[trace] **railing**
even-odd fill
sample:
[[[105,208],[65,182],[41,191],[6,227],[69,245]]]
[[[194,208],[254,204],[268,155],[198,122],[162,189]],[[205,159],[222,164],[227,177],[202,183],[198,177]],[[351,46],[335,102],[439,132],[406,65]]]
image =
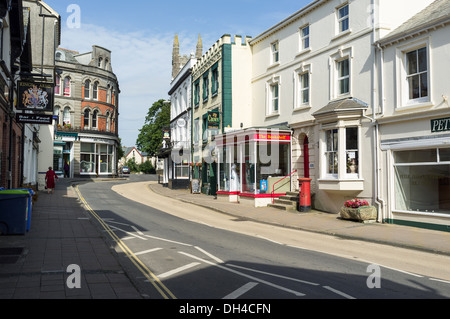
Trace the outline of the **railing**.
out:
[[[291,176],[292,175],[298,171],[296,170],[295,170],[288,175],[284,177],[275,183],[273,185],[272,198],[272,202],[273,204],[275,199],[274,197],[275,189],[275,185],[287,178]]]

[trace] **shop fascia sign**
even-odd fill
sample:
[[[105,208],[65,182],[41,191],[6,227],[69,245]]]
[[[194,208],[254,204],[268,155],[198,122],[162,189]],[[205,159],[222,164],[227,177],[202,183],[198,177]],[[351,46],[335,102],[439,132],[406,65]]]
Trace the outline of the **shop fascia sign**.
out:
[[[434,133],[449,131],[450,131],[450,117],[446,118],[436,119],[431,120],[431,132]]]

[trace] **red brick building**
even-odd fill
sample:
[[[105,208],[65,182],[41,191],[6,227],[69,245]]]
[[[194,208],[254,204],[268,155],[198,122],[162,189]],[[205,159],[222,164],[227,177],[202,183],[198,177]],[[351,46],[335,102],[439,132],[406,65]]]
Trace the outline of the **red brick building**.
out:
[[[56,72],[55,103],[54,114],[57,119],[54,149],[54,166],[62,177],[65,163],[69,164],[70,170],[69,177],[80,176],[89,177],[113,175],[117,174],[117,150],[119,146],[118,129],[118,102],[119,86],[117,78],[111,69],[111,51],[98,46],[93,46],[91,52],[81,54],[75,51],[60,48],[56,49]]]

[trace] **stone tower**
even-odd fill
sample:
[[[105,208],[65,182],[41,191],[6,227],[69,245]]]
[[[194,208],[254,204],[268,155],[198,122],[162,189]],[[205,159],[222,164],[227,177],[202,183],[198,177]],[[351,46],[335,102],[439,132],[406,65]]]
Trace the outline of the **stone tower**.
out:
[[[202,42],[201,35],[199,34],[196,50],[195,58],[198,59],[200,59],[202,57],[203,53],[203,47]]]
[[[173,44],[172,64],[172,78],[175,78],[181,68],[180,53],[179,42],[177,34],[175,34],[175,38]]]

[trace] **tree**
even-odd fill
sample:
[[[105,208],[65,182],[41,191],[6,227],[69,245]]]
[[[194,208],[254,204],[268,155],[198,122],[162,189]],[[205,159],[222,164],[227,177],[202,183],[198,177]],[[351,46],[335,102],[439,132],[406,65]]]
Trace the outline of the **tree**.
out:
[[[162,143],[163,135],[163,128],[169,127],[170,123],[170,103],[167,103],[165,100],[161,99],[154,103],[150,108],[147,114],[144,126],[138,131],[140,132],[137,139],[136,144],[137,149],[141,151],[146,152],[151,155],[154,155],[159,149]]]

